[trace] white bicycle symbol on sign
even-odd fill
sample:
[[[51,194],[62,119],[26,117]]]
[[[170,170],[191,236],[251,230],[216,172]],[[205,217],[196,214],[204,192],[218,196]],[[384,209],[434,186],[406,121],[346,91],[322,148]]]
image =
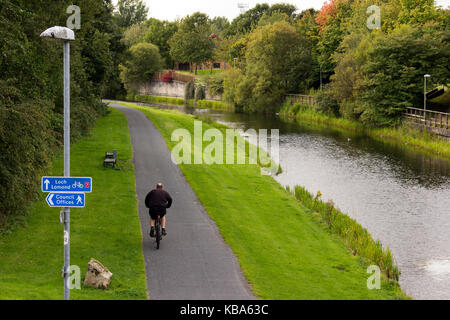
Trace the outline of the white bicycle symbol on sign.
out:
[[[75,181],[73,185],[72,184],[72,188],[76,189],[76,188],[80,189],[83,188],[83,184],[81,182]]]

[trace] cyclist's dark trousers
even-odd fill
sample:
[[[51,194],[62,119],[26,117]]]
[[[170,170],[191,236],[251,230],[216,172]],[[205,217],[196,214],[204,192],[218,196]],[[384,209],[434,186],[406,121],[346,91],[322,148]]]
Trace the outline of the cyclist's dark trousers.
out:
[[[149,209],[149,213],[152,220],[156,220],[159,215],[162,219],[166,214],[166,208],[164,207],[157,206],[155,207],[150,207]]]

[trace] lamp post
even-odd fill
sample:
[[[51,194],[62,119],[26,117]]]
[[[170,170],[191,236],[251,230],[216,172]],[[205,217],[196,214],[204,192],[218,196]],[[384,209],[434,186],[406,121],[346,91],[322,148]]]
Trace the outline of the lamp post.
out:
[[[426,115],[427,99],[426,95],[427,93],[427,78],[429,78],[432,76],[429,74],[425,74],[424,77],[424,125],[426,125]]]
[[[76,40],[74,33],[70,28],[55,26],[44,31],[40,36],[46,38],[62,40],[64,44],[64,177],[70,177],[70,41]],[[64,236],[64,265],[63,269],[64,281],[64,299],[69,301],[70,297],[69,279],[70,257],[70,208],[63,208]]]

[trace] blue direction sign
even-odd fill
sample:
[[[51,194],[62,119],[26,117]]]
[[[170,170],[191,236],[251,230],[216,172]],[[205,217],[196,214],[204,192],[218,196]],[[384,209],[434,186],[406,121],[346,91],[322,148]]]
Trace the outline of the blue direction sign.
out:
[[[71,208],[69,207],[78,208],[84,208],[85,206],[85,194],[83,193],[72,193],[56,192],[52,192],[47,196],[46,200],[49,206],[52,207],[66,207]]]
[[[92,178],[88,177],[42,177],[41,184],[42,192],[79,192],[88,193],[92,192]]]

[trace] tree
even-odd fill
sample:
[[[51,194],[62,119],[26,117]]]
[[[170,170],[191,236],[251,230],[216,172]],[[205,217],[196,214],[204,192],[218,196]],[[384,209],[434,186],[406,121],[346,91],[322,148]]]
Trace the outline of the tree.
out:
[[[178,31],[178,26],[176,22],[162,21],[154,18],[150,18],[145,24],[144,31],[143,40],[158,46],[162,58],[164,59],[165,65],[168,69],[173,67],[173,61],[170,55],[170,47],[167,41]]]
[[[226,75],[223,81],[223,89],[224,87],[223,96],[224,100],[231,103],[235,106],[235,110],[239,112],[243,110],[246,103],[247,97],[251,95],[251,89],[245,81],[244,73],[241,69],[237,68],[233,68],[227,71]]]
[[[225,36],[226,30],[230,27],[230,23],[226,17],[213,17],[215,18],[211,19],[210,18],[211,32],[217,35],[222,38],[226,37]]]
[[[294,12],[297,10],[295,6],[291,4],[278,3],[270,6],[266,3],[258,4],[253,8],[241,14],[236,18],[232,22],[230,26],[226,32],[226,36],[242,35],[250,32],[256,28],[261,18],[265,14],[269,16],[275,13],[281,13],[286,15],[291,18],[294,18],[295,16]]]
[[[388,35],[380,33],[374,42],[372,50],[368,53],[369,57],[367,64],[362,68],[365,76],[364,90],[360,96],[363,101],[361,119],[366,123],[374,125],[395,125],[400,121],[406,107],[420,107],[423,102],[423,76],[428,73],[432,75],[431,82],[435,84],[448,84],[450,79],[450,68],[448,62],[450,58],[450,31],[442,30],[438,24],[431,24],[421,27],[414,27],[403,24]]]
[[[213,57],[214,43],[210,37],[211,33],[211,29],[208,20],[208,16],[202,13],[197,12],[186,17],[181,21],[179,29],[172,37],[169,41],[170,50],[170,54],[173,59],[185,63],[195,63],[197,72],[197,65],[207,61]]]
[[[245,35],[241,37],[239,37],[235,36],[231,38],[231,43],[228,50],[228,54],[233,65],[239,67],[243,69],[245,68],[245,55],[249,39],[249,35]],[[237,59],[236,63],[234,62],[235,60],[233,59]]]
[[[276,13],[282,13],[288,16],[289,17],[293,17],[296,15],[294,14],[297,9],[295,5],[284,3],[279,3],[272,5],[270,8],[270,12],[271,14]]]
[[[116,15],[117,22],[119,26],[123,28],[127,28],[131,26],[145,21],[148,13],[148,9],[143,1],[144,0],[118,0],[117,10]]]
[[[266,4],[258,4],[253,8],[241,14],[236,18],[232,21],[231,25],[228,29],[226,35],[229,36],[248,33],[252,31],[257,25],[260,19],[264,14],[270,10],[270,5]]]
[[[254,29],[256,30],[250,34],[246,52],[246,66],[242,76],[237,72],[229,73],[234,79],[225,79],[225,96],[232,102],[243,107],[244,111],[251,112],[266,112],[275,111],[282,101],[284,93],[296,93],[307,88],[307,80],[311,72],[311,57],[309,43],[296,32],[294,27],[284,21]]]
[[[322,8],[316,19],[316,21],[319,26],[320,31],[319,36],[319,40],[317,45],[319,54],[318,61],[322,72],[327,79],[333,72],[335,66],[332,61],[331,57],[337,50],[342,40],[347,33],[346,22],[351,15],[351,1],[347,0],[331,0],[325,3]]]
[[[400,0],[401,8],[398,19],[398,24],[423,24],[429,21],[435,20],[439,20],[439,14],[435,7],[435,0]]]
[[[336,16],[337,8],[337,2],[341,0],[331,0],[324,2],[324,3],[316,18],[316,21],[319,26],[322,31],[332,18]]]
[[[136,91],[140,83],[149,80],[152,74],[161,70],[163,62],[159,53],[159,49],[154,45],[149,43],[140,43],[130,48],[128,58],[123,65],[120,66],[121,72],[120,77],[128,91]]]
[[[67,18],[66,9],[73,1],[47,1],[43,7],[41,0],[18,1],[14,0],[1,0],[0,5],[0,181],[0,224],[2,228],[8,218],[26,212],[25,208],[35,197],[38,191],[40,174],[47,169],[56,151],[62,142],[63,131],[62,64],[63,50],[59,41],[50,41],[40,38],[40,32],[53,25],[65,25]],[[106,112],[107,108],[99,100],[107,94],[110,84],[114,91],[118,78],[118,68],[116,62],[121,48],[119,40],[121,36],[112,14],[113,8],[109,0],[81,0],[76,3],[83,8],[82,28],[76,32],[76,39],[71,46],[71,136],[73,141],[88,133],[96,118]]]
[[[331,77],[331,80],[329,92],[340,105],[340,114],[346,118],[355,119],[359,119],[362,112],[360,97],[363,90],[365,77],[363,69],[369,58],[369,53],[372,48],[373,36],[371,33],[360,33],[354,32],[345,37],[340,46],[340,50],[333,55],[333,59],[336,64],[334,73]]]
[[[129,27],[125,30],[123,34],[122,43],[128,47],[135,45],[144,41],[144,36],[146,32],[146,26],[142,23],[138,23],[140,24],[135,24]]]
[[[268,25],[273,24],[276,22],[285,21],[291,24],[294,22],[292,18],[288,15],[282,12],[277,11],[273,13],[265,13],[260,19],[258,23],[258,27],[262,27]]]
[[[319,29],[315,19],[318,12],[313,9],[309,9],[303,11],[298,15],[296,25],[296,31],[305,38],[308,42],[311,48],[312,70],[310,81],[311,85],[316,88],[320,87],[320,83],[321,71],[319,63],[319,53],[318,49],[319,33]]]

